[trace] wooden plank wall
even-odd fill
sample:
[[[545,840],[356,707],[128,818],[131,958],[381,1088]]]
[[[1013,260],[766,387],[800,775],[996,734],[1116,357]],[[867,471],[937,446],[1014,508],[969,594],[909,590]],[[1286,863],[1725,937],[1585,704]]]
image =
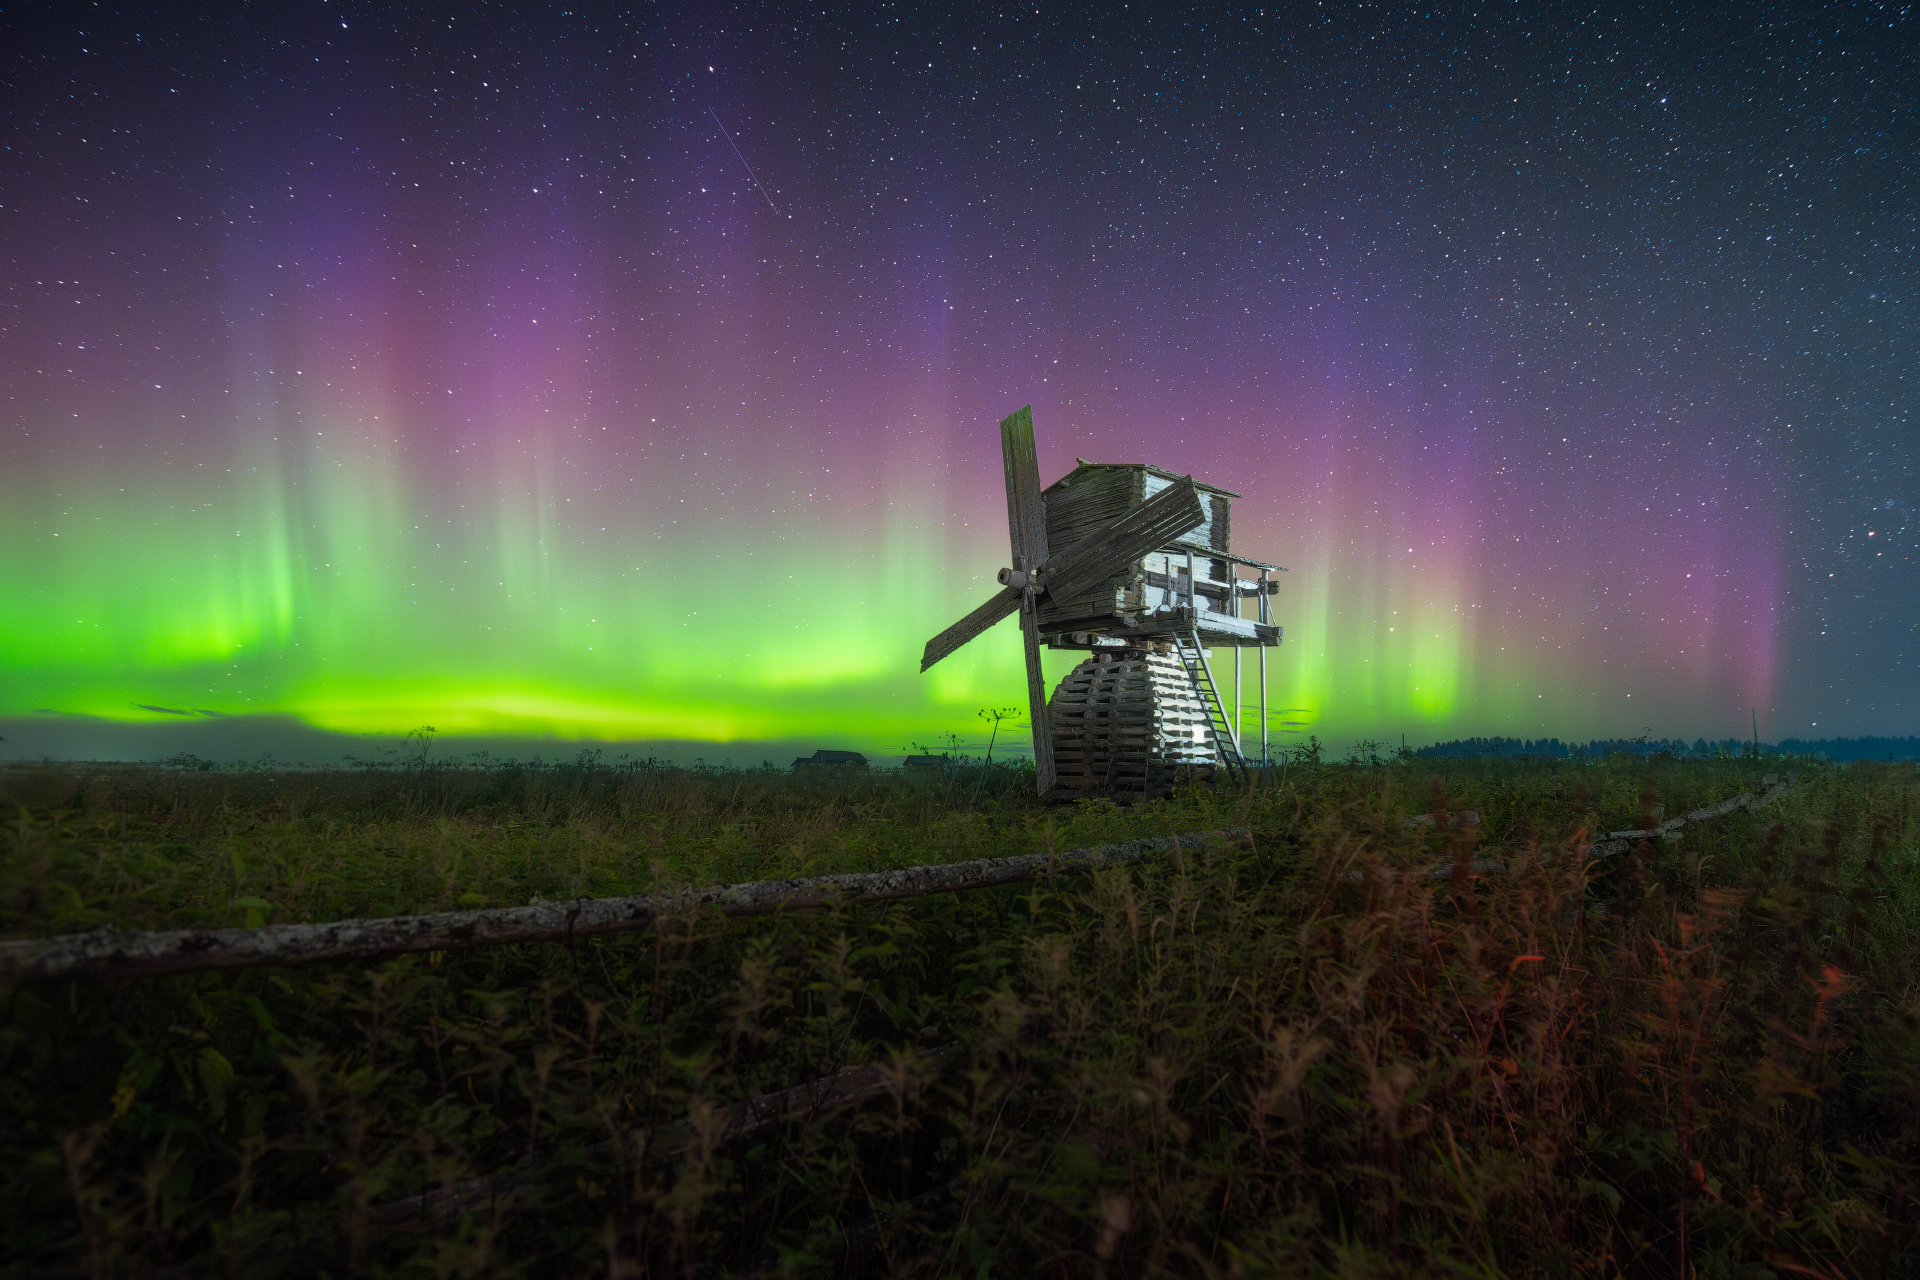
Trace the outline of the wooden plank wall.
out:
[[[1049,548],[1056,554],[1090,535],[1095,529],[1168,487],[1172,482],[1138,468],[1082,468],[1046,494]],[[1136,611],[1185,605],[1184,557],[1161,554],[1147,557],[1135,567],[1146,571],[1147,581],[1114,579],[1102,588],[1068,601],[1055,601],[1041,611],[1039,622],[1044,630],[1096,628],[1123,610]],[[1206,551],[1227,551],[1230,525],[1230,500],[1220,494],[1201,494],[1208,521],[1193,533],[1171,544]],[[1224,560],[1196,557],[1195,570],[1201,576],[1195,604],[1202,612],[1233,613],[1232,605],[1224,598],[1233,572]],[[1177,569],[1180,585],[1177,602],[1169,597],[1167,588]]]
[[[1087,469],[1069,477],[1068,482],[1047,494],[1047,531],[1050,550],[1056,555],[1070,548],[1091,534],[1095,529],[1120,515],[1137,502],[1133,499],[1129,472],[1118,469]]]
[[[1207,494],[1203,492],[1203,505],[1207,508],[1208,518],[1206,522],[1189,534],[1175,541],[1174,545],[1193,547],[1197,550],[1225,551],[1230,549],[1227,542],[1229,500],[1218,494]],[[1133,491],[1139,495],[1136,501],[1143,501],[1169,486],[1173,482],[1141,470],[1132,472]]]
[[[1046,496],[1048,544],[1055,554],[1077,543],[1100,525],[1167,488],[1173,482],[1140,469],[1115,467],[1111,468],[1085,468],[1073,474]],[[1178,545],[1193,546],[1196,550],[1229,551],[1230,498],[1202,491],[1207,520],[1202,526],[1178,541]]]

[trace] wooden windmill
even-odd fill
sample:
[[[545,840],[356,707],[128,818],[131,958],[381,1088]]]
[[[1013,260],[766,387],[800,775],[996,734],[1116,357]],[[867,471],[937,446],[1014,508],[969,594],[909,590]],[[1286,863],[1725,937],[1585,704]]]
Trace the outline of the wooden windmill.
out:
[[[1275,567],[1232,554],[1228,542],[1230,492],[1146,464],[1086,464],[1041,491],[1029,405],[1000,422],[1013,563],[999,572],[1000,592],[926,644],[922,672],[1006,617],[1021,614],[1039,792],[1064,798],[1161,795],[1180,775],[1244,772],[1237,715],[1228,715],[1206,653],[1209,646],[1235,648],[1235,704],[1239,704],[1239,648],[1256,647],[1261,655],[1261,727],[1265,739],[1265,649],[1280,644],[1282,630],[1269,619]],[[1041,646],[1091,652],[1048,699],[1040,659]],[[1257,617],[1243,617],[1246,598],[1258,598]]]

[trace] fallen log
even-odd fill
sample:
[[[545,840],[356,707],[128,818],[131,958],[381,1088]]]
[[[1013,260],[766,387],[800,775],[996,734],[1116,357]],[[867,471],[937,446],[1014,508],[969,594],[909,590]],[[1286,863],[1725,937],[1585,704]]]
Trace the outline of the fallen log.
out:
[[[1787,782],[1776,784],[1769,780],[1758,792],[1742,792],[1715,805],[1701,808],[1648,829],[1609,832],[1604,838],[1573,848],[1574,853],[1591,860],[1618,855],[1642,839],[1675,837],[1689,824],[1722,816],[1741,808],[1757,809],[1776,803],[1798,789],[1797,775],[1790,773]],[[1451,878],[1454,863],[1439,863],[1415,873],[1418,877],[1438,880]],[[1509,863],[1503,860],[1482,860],[1467,863],[1470,874],[1482,874],[1505,869]],[[1480,820],[1476,812],[1469,810],[1453,816],[1460,825],[1478,825]],[[1431,814],[1406,818],[1406,826],[1423,825],[1435,821]],[[1342,880],[1359,880],[1364,878],[1361,871],[1354,869],[1339,873]],[[1549,852],[1540,859],[1542,866],[1554,861]]]
[[[1447,829],[1451,829],[1455,826],[1478,826],[1482,822],[1479,813],[1473,810],[1450,811],[1447,815],[1448,822]],[[1434,814],[1427,813],[1407,817],[1404,821],[1404,826],[1411,827],[1435,824],[1439,821]]]
[[[312,923],[158,932],[125,931],[109,926],[91,932],[0,942],[0,987],[27,980],[66,978],[140,978],[239,968],[535,942],[567,941],[596,934],[647,928],[662,918],[707,909],[725,917],[743,917],[910,898],[985,888],[1141,861],[1179,847],[1244,836],[1246,827],[1144,839],[1060,852],[789,880],[740,883],[657,894],[571,901],[536,901],[526,907]]]

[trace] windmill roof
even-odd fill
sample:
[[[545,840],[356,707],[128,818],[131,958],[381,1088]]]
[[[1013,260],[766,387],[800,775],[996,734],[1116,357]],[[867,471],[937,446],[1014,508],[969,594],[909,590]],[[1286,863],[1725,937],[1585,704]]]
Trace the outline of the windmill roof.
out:
[[[1191,478],[1149,464],[1141,463],[1092,463],[1077,460],[1079,465],[1074,470],[1044,489],[1043,494],[1059,487],[1081,471],[1101,469],[1140,470],[1167,480],[1177,480]],[[1231,498],[1238,498],[1244,495],[1195,479],[1195,486],[1203,491]]]

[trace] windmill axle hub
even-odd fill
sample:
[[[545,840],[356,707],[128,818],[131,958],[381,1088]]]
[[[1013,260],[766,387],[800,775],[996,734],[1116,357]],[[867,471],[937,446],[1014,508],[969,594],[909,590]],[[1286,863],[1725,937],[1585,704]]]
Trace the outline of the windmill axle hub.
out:
[[[999,582],[1004,586],[1023,589],[1031,585],[1038,587],[1039,572],[1008,568],[1002,568],[997,575]]]

